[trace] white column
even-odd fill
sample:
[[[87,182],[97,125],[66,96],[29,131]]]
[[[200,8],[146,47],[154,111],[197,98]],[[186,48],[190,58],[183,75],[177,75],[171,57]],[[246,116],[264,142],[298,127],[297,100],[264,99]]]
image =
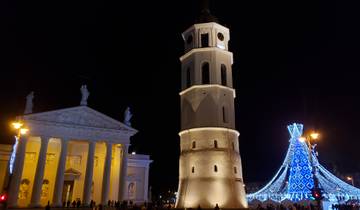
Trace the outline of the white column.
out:
[[[58,166],[56,176],[56,180],[54,190],[53,202],[53,206],[57,207],[61,207],[62,205],[62,197],[64,181],[64,175],[66,163],[67,152],[68,148],[68,140],[66,139],[61,139],[61,151]]]
[[[24,164],[26,148],[26,144],[28,140],[28,138],[20,138],[17,146],[16,153],[15,161],[13,169],[13,174],[8,178],[10,178],[9,183],[10,181],[8,200],[8,207],[17,207],[17,203],[19,191],[22,175]]]
[[[31,205],[33,207],[38,207],[42,204],[40,204],[40,199],[43,181],[45,165],[46,163],[46,155],[49,139],[49,137],[41,137],[41,145],[38,160],[36,170],[33,187],[30,206]]]
[[[102,204],[106,206],[108,199],[109,201],[110,180],[111,170],[112,150],[112,143],[107,143],[106,148],[106,157],[105,161],[103,177],[102,192]]]
[[[94,160],[95,148],[96,142],[90,141],[89,143],[89,147],[87,161],[86,172],[84,184],[83,201],[83,205],[88,206],[90,205],[91,195],[91,189],[93,178]]]
[[[145,168],[144,179],[144,201],[147,202],[148,200],[148,182],[149,170],[149,166],[148,164]]]
[[[119,192],[119,201],[121,201],[125,200],[126,196],[127,189],[125,185],[126,185],[127,172],[128,154],[128,149],[129,145],[122,145],[122,158],[120,175]]]

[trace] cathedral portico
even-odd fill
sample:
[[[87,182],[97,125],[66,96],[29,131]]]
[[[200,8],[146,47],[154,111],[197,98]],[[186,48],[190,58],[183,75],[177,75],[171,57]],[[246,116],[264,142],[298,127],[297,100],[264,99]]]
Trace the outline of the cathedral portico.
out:
[[[129,197],[127,187],[128,148],[130,144],[130,139],[137,131],[129,126],[104,115],[86,106],[80,106],[71,108],[24,115],[18,118],[28,127],[30,132],[27,136],[20,139],[15,162],[15,170],[10,183],[9,200],[9,206],[16,207],[24,207],[28,206],[35,207],[47,205],[48,200],[54,206],[62,206],[65,201],[81,200],[83,205],[89,205],[91,200],[97,203],[107,204],[108,200],[122,200]]]

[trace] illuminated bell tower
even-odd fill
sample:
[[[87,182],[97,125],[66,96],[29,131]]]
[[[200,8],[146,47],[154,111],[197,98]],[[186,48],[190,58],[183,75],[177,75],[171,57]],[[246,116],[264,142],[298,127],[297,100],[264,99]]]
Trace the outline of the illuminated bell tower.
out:
[[[180,93],[181,101],[181,120],[180,145],[181,149],[179,169],[179,181],[178,196],[176,204],[176,208],[197,208],[200,204],[202,208],[214,208],[217,203],[220,208],[247,208],[247,203],[245,195],[238,141],[239,132],[235,130],[234,102],[235,92],[232,86],[232,72],[233,54],[228,51],[229,29],[217,23],[216,19],[210,13],[208,9],[204,9],[197,23],[186,30],[182,35],[185,42],[185,54],[180,59],[182,66],[182,89]]]

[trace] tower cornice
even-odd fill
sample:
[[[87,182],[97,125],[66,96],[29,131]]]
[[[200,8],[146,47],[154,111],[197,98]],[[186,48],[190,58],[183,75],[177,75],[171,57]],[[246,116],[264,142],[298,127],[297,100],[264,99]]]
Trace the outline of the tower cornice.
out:
[[[216,87],[217,88],[229,90],[233,93],[233,97],[235,98],[236,96],[235,89],[225,86],[216,84],[206,84],[204,85],[194,85],[189,88],[186,89],[180,92],[179,95],[181,96],[191,91],[191,90],[205,88],[212,88]]]
[[[198,128],[194,128],[183,130],[180,132],[179,131],[179,136],[184,135],[182,134],[198,131],[205,131],[209,130],[216,131],[223,131],[235,133],[238,137],[240,134],[237,130],[223,127],[196,127]]]
[[[193,25],[185,30],[182,34],[182,35],[185,41],[185,37],[184,34],[189,33],[187,32],[191,31],[195,29],[198,29],[208,27],[218,27],[218,28],[223,30],[227,32],[228,33],[229,33],[229,29],[226,27],[218,23],[214,22],[209,22],[205,23],[198,23]]]
[[[189,51],[182,56],[180,57],[180,61],[183,61],[184,60],[189,56],[194,53],[198,52],[215,51],[221,52],[226,54],[230,56],[231,56],[231,64],[233,64],[233,60],[232,57],[233,53],[223,49],[221,49],[217,47],[207,47],[203,48],[195,48]]]

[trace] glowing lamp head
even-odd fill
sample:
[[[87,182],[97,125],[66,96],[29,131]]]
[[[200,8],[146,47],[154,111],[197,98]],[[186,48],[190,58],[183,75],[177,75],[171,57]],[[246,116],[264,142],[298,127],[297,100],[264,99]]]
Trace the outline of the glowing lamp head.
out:
[[[30,130],[26,128],[21,128],[20,130],[20,134],[23,135],[28,134],[26,133]]]
[[[18,122],[13,122],[12,125],[14,129],[19,129],[24,125],[22,123]]]
[[[345,177],[347,178],[347,180],[351,181],[352,179],[353,178],[349,176]]]
[[[306,140],[306,138],[304,137],[300,137],[298,140],[301,142],[305,142]]]
[[[310,137],[315,140],[318,139],[320,134],[318,133],[314,132],[310,134]]]
[[[7,194],[1,194],[0,197],[0,202],[5,202],[7,199]]]

